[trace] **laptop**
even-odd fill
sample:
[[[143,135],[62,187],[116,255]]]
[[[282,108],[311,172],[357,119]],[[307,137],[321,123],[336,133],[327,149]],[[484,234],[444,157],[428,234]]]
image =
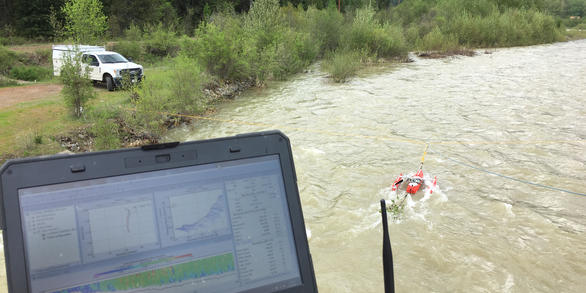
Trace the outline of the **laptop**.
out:
[[[0,169],[1,223],[9,291],[38,293],[51,292],[67,293],[120,292],[318,292],[308,245],[289,140],[282,132],[270,131],[202,141],[164,144],[112,151],[22,159],[9,161]]]

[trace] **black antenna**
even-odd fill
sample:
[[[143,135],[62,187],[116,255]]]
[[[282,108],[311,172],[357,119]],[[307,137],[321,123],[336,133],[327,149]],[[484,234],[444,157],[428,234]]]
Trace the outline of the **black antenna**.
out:
[[[394,282],[393,261],[391,244],[388,232],[387,212],[385,200],[381,198],[381,209],[383,229],[383,261],[384,279],[384,283],[385,293],[394,293]]]

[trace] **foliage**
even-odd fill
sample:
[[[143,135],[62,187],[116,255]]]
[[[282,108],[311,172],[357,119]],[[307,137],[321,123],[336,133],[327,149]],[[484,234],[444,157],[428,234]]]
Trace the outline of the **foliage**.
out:
[[[21,53],[19,57],[20,61],[24,64],[29,65],[33,65],[50,67],[52,64],[52,53],[51,49],[38,49],[33,52],[29,53]]]
[[[405,203],[405,197],[400,201],[399,202],[399,198],[393,199],[392,198],[390,204],[387,205],[387,211],[391,216],[393,220],[393,221],[397,221],[401,219],[404,213]]]
[[[139,41],[133,41],[123,40],[114,44],[113,51],[119,53],[127,58],[131,58],[135,61],[140,61],[144,60],[144,51]]]
[[[243,31],[240,26],[241,22],[234,18],[230,18],[223,23],[224,28],[219,27],[214,23],[203,23],[196,31],[195,36],[195,40],[185,39],[183,43],[183,50],[187,56],[197,59],[208,72],[218,76],[223,79],[244,79],[250,74],[249,69],[249,65],[242,46],[245,41],[243,37]]]
[[[88,100],[96,96],[92,83],[88,77],[88,71],[84,63],[81,62],[80,56],[73,57],[65,58],[61,71],[61,79],[64,86],[62,90],[62,94],[66,104],[69,106],[73,113],[78,118],[82,116],[84,109],[84,107]]]
[[[342,14],[338,12],[334,6],[331,6],[324,10],[320,10],[310,7],[307,11],[307,17],[309,25],[308,30],[311,34],[312,39],[317,43],[320,44],[320,51],[321,53],[334,50],[339,46],[340,40],[342,35],[344,18]]]
[[[146,132],[157,137],[162,135],[166,129],[165,122],[168,116],[174,114],[195,114],[200,113],[206,110],[209,102],[202,92],[203,87],[208,81],[208,77],[194,60],[184,56],[179,56],[173,62],[173,67],[150,75],[142,84],[130,93],[138,95],[133,100],[136,111],[131,115],[124,117],[126,121],[135,128]]]
[[[370,8],[357,9],[354,20],[351,27],[345,37],[345,44],[354,50],[365,50],[369,55],[377,57],[386,57],[403,56],[407,54],[407,50],[401,26],[382,25],[374,18],[375,12]]]
[[[50,68],[37,66],[16,66],[11,69],[9,76],[14,79],[29,81],[38,81],[46,79],[51,77],[52,71]]]
[[[535,10],[528,10],[508,9],[501,13],[495,10],[485,17],[475,16],[464,14],[455,17],[443,27],[447,34],[451,34],[457,37],[460,44],[465,44],[469,46],[479,46],[486,47],[528,45],[540,43],[547,43],[559,40],[561,35],[553,18]]]
[[[118,125],[114,119],[109,119],[105,117],[99,117],[95,123],[91,130],[95,136],[94,145],[97,150],[106,150],[118,148],[120,146],[119,129]]]
[[[170,93],[169,102],[166,106],[169,111],[181,113],[188,113],[195,114],[203,112],[206,109],[207,105],[206,97],[202,94],[203,85],[207,83],[208,78],[202,71],[196,62],[184,56],[180,56],[174,60],[174,67],[170,74],[170,82],[168,86]]]
[[[354,76],[361,66],[360,62],[365,54],[361,52],[349,50],[338,50],[336,51],[327,53],[321,65],[323,71],[328,72],[334,81],[339,83],[344,82],[351,77]]]
[[[19,84],[15,81],[11,79],[7,79],[1,76],[0,77],[0,87],[9,87],[18,85]]]
[[[14,65],[18,60],[16,53],[10,50],[9,50],[2,46],[0,46],[0,74],[7,74]]]
[[[59,14],[60,11],[53,6],[51,6],[49,10],[49,12],[48,21],[53,33],[52,37],[53,41],[58,41],[64,38],[65,30]]]
[[[16,140],[18,142],[19,146],[20,149],[25,151],[26,152],[33,150],[37,145],[39,145],[43,144],[43,135],[42,131],[38,128],[33,128],[35,129],[29,129],[20,134]]]
[[[104,10],[109,17],[109,22],[112,34],[115,37],[121,36],[124,31],[133,25],[143,28],[161,23],[167,27],[177,26],[178,19],[176,9],[171,2],[175,2],[175,6],[186,5],[185,1],[153,0],[130,1],[124,0],[103,0],[104,6]]]
[[[98,0],[68,0],[62,8],[66,20],[65,29],[66,33],[77,43],[82,44],[96,44],[103,36],[107,28],[107,18],[102,11],[102,3]]]
[[[176,34],[173,30],[169,28],[164,26],[163,23],[159,23],[156,25],[147,26],[146,31],[144,35],[145,43],[145,49],[148,54],[158,57],[175,56],[178,51],[179,47],[179,40]]]
[[[458,50],[460,46],[457,38],[453,35],[445,34],[437,27],[416,42],[416,48],[420,51],[436,51],[447,52],[454,51]]]

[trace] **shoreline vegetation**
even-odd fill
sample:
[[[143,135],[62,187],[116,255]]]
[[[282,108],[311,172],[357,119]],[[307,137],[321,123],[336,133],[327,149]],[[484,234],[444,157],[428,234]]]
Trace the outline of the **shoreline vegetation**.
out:
[[[145,65],[146,80],[138,85],[130,85],[113,93],[95,88],[98,97],[87,102],[79,119],[73,118],[58,96],[50,102],[30,105],[29,114],[51,107],[60,122],[38,126],[31,130],[14,129],[0,134],[0,141],[13,147],[3,147],[0,163],[10,158],[55,153],[65,149],[74,152],[130,147],[159,142],[169,129],[191,121],[182,115],[205,115],[212,112],[215,104],[233,98],[250,87],[261,87],[270,80],[286,80],[289,76],[303,71],[311,64],[319,60],[321,68],[335,83],[350,80],[360,69],[373,64],[393,62],[409,62],[408,53],[413,52],[422,58],[439,58],[456,55],[473,56],[475,49],[534,45],[586,37],[586,22],[574,20],[575,30],[566,30],[567,23],[543,0],[450,0],[348,1],[339,13],[336,1],[296,1],[258,0],[252,2],[248,10],[238,8],[238,1],[218,1],[212,8],[207,4],[203,9],[199,26],[190,26],[186,18],[167,21],[163,18],[130,22],[123,30],[120,23],[113,23],[115,14],[110,15],[109,30],[111,37],[106,47]],[[45,46],[41,49],[16,52],[0,45],[0,86],[14,86],[18,80],[59,82],[51,77],[51,50]],[[59,20],[57,10],[52,10],[51,19],[54,43],[65,43],[61,29],[67,24]],[[0,125],[15,115],[29,115],[14,107],[0,110]],[[5,27],[0,37],[0,43],[9,44],[17,38],[13,29]]]

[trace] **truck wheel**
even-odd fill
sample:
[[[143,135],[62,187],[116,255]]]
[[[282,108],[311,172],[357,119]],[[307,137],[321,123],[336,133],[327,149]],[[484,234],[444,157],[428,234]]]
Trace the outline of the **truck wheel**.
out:
[[[108,91],[113,91],[114,89],[114,84],[111,76],[110,75],[106,75],[105,78],[106,84]]]

